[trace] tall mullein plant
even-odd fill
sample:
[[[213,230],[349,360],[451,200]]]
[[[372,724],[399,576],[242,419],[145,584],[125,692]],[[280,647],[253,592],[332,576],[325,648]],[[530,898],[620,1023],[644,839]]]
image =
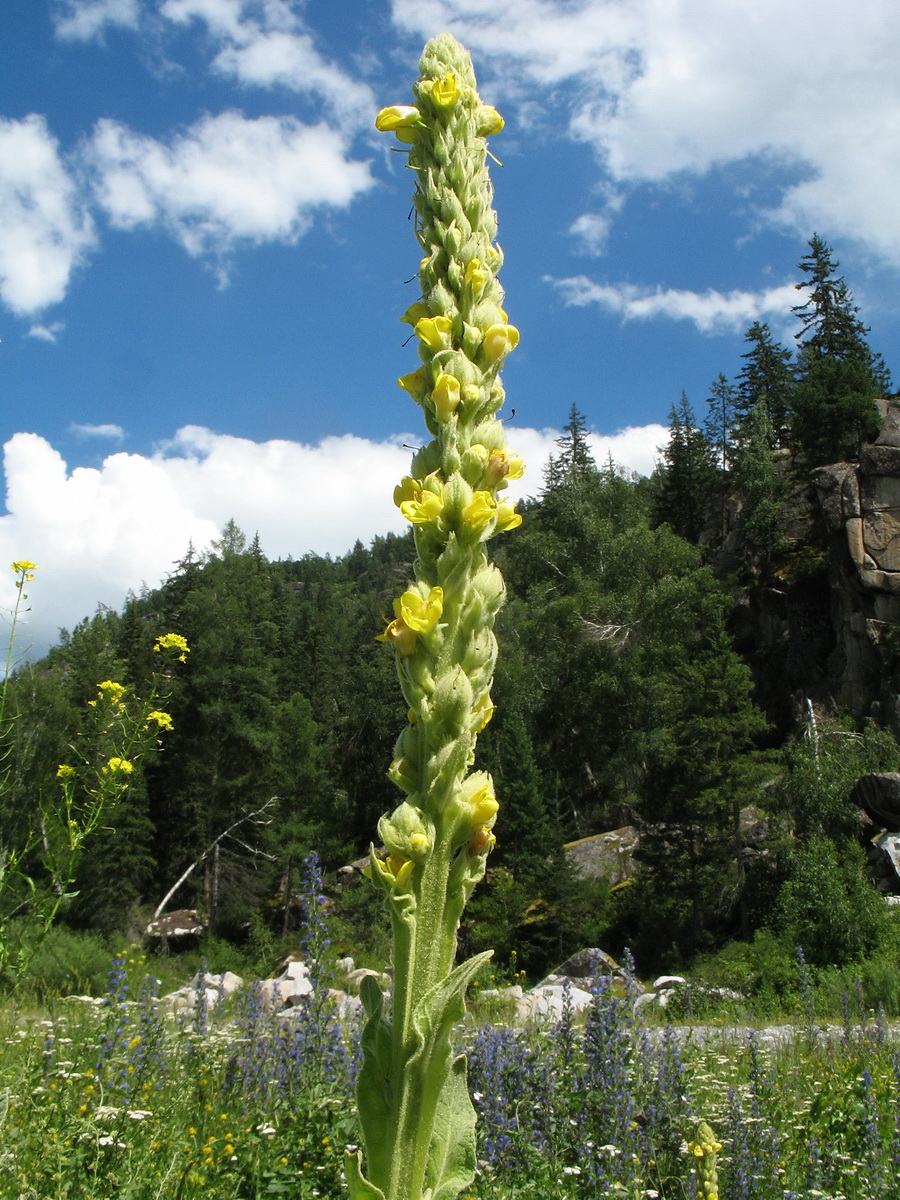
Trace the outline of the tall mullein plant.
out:
[[[518,456],[508,451],[497,412],[504,398],[497,371],[519,339],[503,308],[491,186],[486,167],[486,138],[503,127],[498,112],[480,102],[469,55],[452,37],[445,34],[427,43],[413,90],[415,105],[384,108],[376,121],[378,129],[394,133],[407,151],[415,182],[416,231],[424,253],[420,266],[421,298],[400,318],[413,327],[422,364],[398,382],[420,405],[432,440],[415,454],[410,473],[395,490],[395,501],[416,532],[415,582],[394,602],[394,615],[382,637],[394,647],[408,717],[388,773],[406,797],[377,827],[387,856],[371,851],[370,877],[386,894],[394,938],[394,984],[390,1020],[383,1015],[383,995],[369,979],[362,996],[368,1014],[357,1097],[367,1159],[363,1176],[361,1154],[347,1156],[347,1175],[353,1200],[453,1200],[473,1179],[475,1167],[475,1115],[467,1092],[464,1059],[453,1055],[452,1027],[463,1014],[466,988],[490,952],[455,967],[457,932],[464,905],[485,868],[498,806],[489,774],[472,770],[477,737],[492,716],[491,685],[497,650],[492,625],[505,595],[502,576],[488,560],[485,544],[494,534],[520,525],[521,517],[501,492],[524,469]]]

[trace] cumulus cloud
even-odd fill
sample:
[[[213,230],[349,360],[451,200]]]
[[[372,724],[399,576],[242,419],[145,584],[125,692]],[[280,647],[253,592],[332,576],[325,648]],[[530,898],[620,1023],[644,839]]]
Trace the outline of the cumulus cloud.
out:
[[[641,287],[629,284],[602,285],[582,275],[559,280],[547,279],[558,289],[567,305],[582,307],[595,304],[625,320],[646,320],[658,318],[691,321],[701,333],[738,332],[753,322],[774,317],[780,325],[793,305],[798,304],[798,294],[794,285],[789,283],[760,292],[731,291],[724,293],[711,289],[701,293],[685,290]]]
[[[393,0],[394,19],[402,29],[424,36],[446,27],[469,45],[511,98],[543,89],[559,102],[562,85],[572,83],[568,132],[593,145],[608,177],[619,184],[663,181],[683,172],[703,173],[739,160],[769,160],[793,170],[781,203],[764,216],[808,234],[814,227],[827,230],[829,237],[854,238],[886,262],[900,266],[900,234],[888,198],[900,187],[900,148],[895,129],[900,100],[900,6],[869,0],[850,5],[841,0],[738,0],[724,5],[720,0],[578,0]]]
[[[269,0],[263,8],[240,0],[166,0],[160,10],[162,15],[178,25],[197,21],[204,22],[217,50],[211,65],[215,71],[245,84],[268,88],[279,86],[321,99],[342,123],[354,125],[369,121],[375,104],[371,89],[321,56],[294,9],[282,0]]]
[[[272,558],[318,553],[343,554],[356,542],[407,526],[392,501],[393,486],[409,470],[410,452],[402,444],[409,436],[376,442],[349,435],[327,438],[315,446],[280,440],[258,443],[187,425],[151,456],[114,452],[97,468],[69,467],[56,449],[35,433],[16,433],[4,446],[7,515],[0,516],[0,563],[26,558],[38,563],[42,569],[31,589],[30,633],[38,654],[52,642],[60,625],[69,628],[95,611],[98,602],[119,609],[129,589],[160,583],[191,544],[202,551],[231,517],[250,535],[258,532],[265,553]],[[610,455],[624,467],[648,473],[667,432],[661,425],[626,429],[612,436],[589,435],[598,463]],[[539,493],[546,458],[556,450],[557,430],[509,429],[510,444],[527,460],[527,475],[509,488],[513,497]],[[13,577],[0,571],[0,609],[11,609],[14,601]]]
[[[315,210],[322,206],[344,207],[373,184],[367,163],[348,159],[344,136],[323,124],[308,126],[290,117],[267,116],[251,119],[230,111],[205,117],[166,144],[109,119],[99,121],[85,155],[94,172],[96,198],[115,226],[125,229],[157,224],[165,227],[194,257],[207,253],[226,255],[238,242],[295,241],[310,227]]]
[[[140,14],[138,0],[64,0],[57,7],[53,15],[55,31],[61,39],[87,41],[99,36],[107,26],[138,28]]]
[[[0,299],[14,314],[27,317],[64,298],[72,273],[95,242],[93,224],[80,199],[74,183],[61,158],[58,145],[41,116],[32,114],[19,121],[0,118]]]

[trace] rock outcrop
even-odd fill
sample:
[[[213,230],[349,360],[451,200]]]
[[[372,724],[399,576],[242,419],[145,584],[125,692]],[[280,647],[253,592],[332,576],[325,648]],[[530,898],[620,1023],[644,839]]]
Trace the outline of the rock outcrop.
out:
[[[829,537],[829,584],[835,647],[828,669],[834,684],[834,702],[859,716],[878,715],[897,728],[900,718],[893,676],[894,652],[885,635],[900,619],[900,404],[894,400],[881,402],[882,428],[875,442],[863,447],[858,462],[836,463],[816,469],[812,474],[821,512]]]

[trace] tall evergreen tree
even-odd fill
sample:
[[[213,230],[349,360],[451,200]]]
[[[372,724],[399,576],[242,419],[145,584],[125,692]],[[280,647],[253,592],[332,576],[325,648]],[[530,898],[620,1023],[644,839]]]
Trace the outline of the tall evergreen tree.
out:
[[[670,410],[670,439],[663,452],[663,463],[658,470],[658,485],[654,505],[654,519],[657,524],[665,522],[680,536],[696,544],[707,520],[710,500],[716,481],[715,451],[698,426],[686,393],[682,392],[679,403]]]
[[[750,348],[742,357],[745,363],[738,376],[735,415],[740,426],[748,422],[760,403],[764,404],[768,421],[771,427],[772,447],[785,445],[787,440],[795,383],[791,352],[775,341],[767,323],[754,322],[746,332],[745,339]]]
[[[728,381],[726,376],[721,371],[710,388],[710,394],[707,400],[708,411],[704,423],[704,433],[714,452],[716,465],[721,471],[725,471],[731,466],[736,416],[736,400],[735,389]]]
[[[826,242],[815,234],[809,243],[810,251],[798,264],[809,280],[796,286],[808,292],[805,301],[791,309],[803,324],[798,336],[798,381],[794,404],[793,433],[810,466],[857,455],[862,444],[877,434],[880,419],[875,400],[890,391],[891,379],[882,357],[871,350],[866,339],[868,328],[858,319],[858,309],[843,278],[836,274],[838,264]]]

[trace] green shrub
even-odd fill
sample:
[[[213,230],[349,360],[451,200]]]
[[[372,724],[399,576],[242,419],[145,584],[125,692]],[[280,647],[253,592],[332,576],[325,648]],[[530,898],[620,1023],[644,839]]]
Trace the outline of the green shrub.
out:
[[[866,877],[863,851],[850,838],[837,843],[827,837],[811,837],[792,856],[790,876],[782,886],[776,905],[773,921],[775,929],[797,946],[802,946],[808,961],[817,966],[860,960],[873,951],[888,934],[890,918],[884,901]]]
[[[21,985],[24,990],[42,1002],[57,996],[84,994],[95,996],[103,995],[107,989],[113,956],[104,939],[90,932],[74,931],[63,925],[56,925],[49,931],[31,960],[21,980]]]

